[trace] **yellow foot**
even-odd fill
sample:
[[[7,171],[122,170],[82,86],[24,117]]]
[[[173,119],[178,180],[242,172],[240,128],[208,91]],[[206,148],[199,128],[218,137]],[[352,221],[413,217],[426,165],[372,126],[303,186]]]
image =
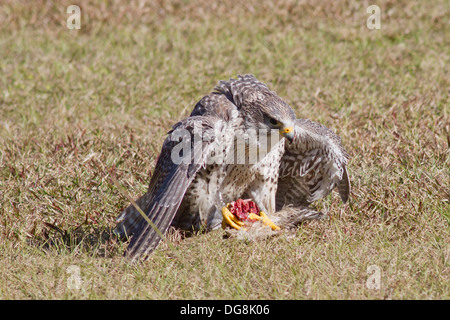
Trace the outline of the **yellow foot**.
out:
[[[251,213],[249,214],[249,218],[255,220],[262,221],[263,224],[271,227],[273,231],[278,230],[280,230],[280,227],[279,227],[273,223],[267,215],[262,211],[261,210],[259,216],[255,214]]]
[[[228,225],[237,230],[239,230],[244,226],[244,222],[240,220],[236,216],[232,214],[228,208],[228,204],[227,207],[223,207],[222,210],[223,219],[222,224],[222,228],[226,229],[227,224]],[[248,216],[249,220],[260,221],[265,225],[271,227],[272,230],[280,230],[280,227],[279,227],[273,223],[267,215],[262,211],[260,211],[259,215],[252,213],[251,212]]]
[[[228,225],[237,230],[238,230],[245,224],[241,221],[229,211],[227,207],[223,207],[222,210],[223,219],[222,226],[224,228]]]

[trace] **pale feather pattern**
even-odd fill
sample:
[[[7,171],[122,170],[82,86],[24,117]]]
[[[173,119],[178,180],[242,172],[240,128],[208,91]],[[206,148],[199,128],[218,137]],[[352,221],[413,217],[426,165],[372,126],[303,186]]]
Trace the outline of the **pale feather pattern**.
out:
[[[290,125],[295,119],[295,114],[291,107],[273,91],[268,88],[267,85],[259,81],[252,75],[245,75],[243,76],[238,76],[238,79],[231,79],[228,81],[220,81],[218,85],[214,88],[214,93],[225,95],[237,108],[240,112],[245,121],[244,123],[245,129],[262,129],[267,127],[264,123],[268,116],[284,123],[288,121]]]
[[[211,229],[218,228],[222,220],[221,208],[227,203],[251,194],[259,207],[273,213],[275,209],[276,180],[278,172],[278,164],[284,151],[284,140],[277,142],[258,163],[233,164],[228,161],[228,155],[234,153],[234,139],[246,134],[248,129],[263,129],[267,127],[264,116],[273,117],[283,123],[292,123],[295,119],[293,111],[282,99],[251,75],[239,76],[237,80],[221,81],[215,91],[201,99],[189,117],[175,125],[173,129],[187,129],[194,140],[195,126],[200,126],[201,130],[209,132],[200,144],[192,144],[192,156],[200,154],[201,162],[197,164],[174,164],[171,158],[172,149],[176,148],[176,142],[171,141],[172,130],[164,143],[147,191],[137,202],[162,233],[165,233],[170,225],[186,229],[205,227]],[[118,218],[117,234],[132,236],[126,255],[133,258],[147,255],[156,248],[161,239],[131,205]]]
[[[244,75],[242,76],[238,76],[238,80],[232,79],[225,81],[219,81],[219,84],[214,88],[214,92],[216,92],[224,95],[237,106],[238,110],[246,102],[252,102],[257,95],[256,93],[263,94],[263,93],[276,95],[276,92],[270,91],[266,84],[259,81],[252,75]]]
[[[291,144],[286,144],[286,151],[280,163],[280,177],[278,183],[277,198],[277,209],[279,210],[286,205],[300,206],[307,205],[317,200],[326,196],[337,186],[342,200],[345,203],[348,199],[350,191],[350,182],[346,168],[349,156],[341,144],[341,138],[324,126],[316,122],[306,119],[297,119],[295,123],[295,138]]]
[[[162,233],[166,232],[170,225],[183,229],[218,228],[222,221],[221,207],[240,198],[250,198],[277,223],[283,228],[293,227],[305,220],[324,218],[324,214],[307,207],[310,203],[329,194],[336,185],[343,201],[347,201],[351,189],[346,167],[348,156],[341,144],[340,138],[321,124],[305,119],[296,119],[293,110],[274,92],[250,74],[226,81],[220,81],[212,93],[202,98],[196,105],[190,116],[176,124],[165,140],[147,191],[137,202]],[[295,137],[291,144],[282,139],[270,145],[266,152],[260,154],[256,163],[236,163],[241,156],[236,148],[236,139],[246,136],[250,130],[268,129],[268,117],[275,119],[285,125],[294,125]],[[155,249],[161,239],[131,204],[117,219],[118,224],[115,232],[120,236],[132,236],[126,255],[133,258],[146,256]],[[179,143],[172,138],[178,130],[187,130],[190,140],[190,152],[182,156],[191,157],[189,163],[175,164],[171,156]],[[259,140],[246,139],[246,151],[252,146],[260,147]],[[204,136],[200,143],[194,143],[199,132]]]
[[[147,193],[137,200],[137,203],[163,234],[167,231],[183,199],[186,190],[200,169],[204,168],[206,164],[206,156],[212,143],[217,138],[213,133],[224,127],[222,121],[218,118],[197,116],[188,118],[176,124],[164,142],[161,152],[151,178]],[[125,254],[131,257],[146,255],[156,247],[161,239],[135,208],[131,205],[115,220],[118,224],[115,231],[119,236],[133,236]],[[172,140],[171,133],[184,129],[191,133],[191,153],[184,155],[192,157],[187,163],[175,164],[172,160],[172,148],[180,142]],[[203,130],[203,142],[194,144],[195,129]],[[201,155],[200,161],[194,161],[194,155]]]
[[[241,126],[242,122],[235,105],[230,102],[224,95],[210,94],[199,100],[190,116],[216,117],[222,120],[225,124],[223,130],[217,135],[211,147],[207,156],[207,165],[199,171],[187,190],[181,206],[172,222],[172,226],[185,230],[197,230],[203,227],[207,229],[215,229],[221,225],[222,219],[221,208],[225,204],[220,191],[224,184],[224,180],[226,173],[226,163],[232,147],[235,132],[235,128]]]

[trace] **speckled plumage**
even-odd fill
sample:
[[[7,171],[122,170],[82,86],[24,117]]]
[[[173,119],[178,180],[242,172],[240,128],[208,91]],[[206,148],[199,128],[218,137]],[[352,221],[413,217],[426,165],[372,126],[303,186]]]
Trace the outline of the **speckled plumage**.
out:
[[[271,126],[268,119],[275,119],[284,125],[292,125],[295,120],[294,112],[282,99],[251,75],[246,75],[227,81],[221,81],[214,91],[200,100],[189,117],[175,125],[164,143],[147,192],[136,201],[159,229],[164,233],[170,225],[184,229],[197,229],[201,227],[212,229],[219,227],[222,221],[221,208],[227,203],[243,197],[252,197],[259,207],[269,213],[275,213],[275,203],[276,181],[279,169],[278,164],[284,152],[284,140],[279,137],[268,145],[267,152],[261,152],[255,163],[251,163],[248,158],[241,159],[242,152],[238,152],[236,140],[243,137],[245,151],[255,147],[259,152],[259,141],[251,138],[244,139],[250,131],[265,130],[270,132]],[[132,236],[127,253],[132,258],[146,255],[154,249],[161,239],[140,215],[138,211],[131,204],[117,219],[116,234]],[[192,142],[191,149],[193,154],[200,154],[200,161],[196,164],[174,164],[171,158],[172,153],[179,141],[172,141],[177,130],[187,130]],[[207,133],[199,147],[195,144],[195,130]]]
[[[161,232],[166,232],[170,225],[181,229],[218,228],[222,221],[221,207],[239,198],[252,198],[260,209],[289,226],[306,219],[320,218],[320,214],[307,208],[309,203],[327,194],[337,185],[344,202],[348,197],[349,187],[346,169],[347,155],[341,145],[339,137],[321,125],[308,120],[296,119],[293,110],[274,92],[252,75],[244,75],[237,78],[219,82],[212,93],[202,98],[196,105],[190,116],[174,125],[164,143],[146,194],[136,201]],[[161,239],[131,204],[117,219],[116,233],[122,236],[132,236],[126,255],[133,258],[148,255],[158,244]],[[189,152],[182,151],[182,157],[187,163],[174,163],[173,154],[178,152],[180,130],[188,136]],[[294,127],[295,137],[292,145],[276,134],[281,125]],[[262,137],[265,132],[270,133],[266,144]],[[194,142],[200,133],[203,137],[199,144]],[[252,150],[257,152],[256,158],[252,158]]]
[[[286,145],[286,150],[283,156],[280,166],[280,175],[276,197],[277,201],[277,211],[286,205],[301,206],[307,205],[328,195],[336,186],[344,203],[348,200],[350,189],[350,182],[348,176],[346,167],[349,156],[342,145],[340,137],[324,126],[307,119],[297,119],[295,123],[295,137],[292,143]]]

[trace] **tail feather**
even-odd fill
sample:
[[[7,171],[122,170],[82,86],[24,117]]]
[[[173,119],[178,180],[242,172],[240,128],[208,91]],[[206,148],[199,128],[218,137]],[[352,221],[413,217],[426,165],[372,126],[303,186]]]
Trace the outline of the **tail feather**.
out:
[[[320,220],[329,217],[324,213],[315,210],[309,207],[303,206],[296,207],[292,206],[284,206],[283,208],[275,213],[271,217],[272,221],[282,229],[288,229],[297,227],[301,223],[305,221],[312,220]]]
[[[346,167],[344,167],[342,178],[339,182],[338,185],[338,191],[343,202],[345,203],[348,201],[350,193],[351,188],[350,181],[347,171]]]

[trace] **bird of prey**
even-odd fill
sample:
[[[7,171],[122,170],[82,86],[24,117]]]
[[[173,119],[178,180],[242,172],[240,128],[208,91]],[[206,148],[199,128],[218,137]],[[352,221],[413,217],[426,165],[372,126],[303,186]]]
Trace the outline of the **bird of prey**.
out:
[[[347,201],[350,188],[346,167],[348,155],[343,148],[339,137],[325,127],[313,121],[296,118],[290,106],[265,84],[259,81],[252,75],[245,75],[226,81],[220,81],[213,91],[198,102],[190,115],[173,126],[164,142],[147,191],[136,202],[163,234],[171,226],[186,230],[205,228],[211,230],[221,226],[223,217],[221,209],[227,204],[239,198],[251,198],[260,210],[276,218],[283,226],[295,225],[300,221],[319,217],[317,212],[307,207],[310,203],[327,195],[337,186],[343,202]],[[132,237],[125,255],[132,258],[148,256],[162,239],[131,204],[118,217],[115,231],[119,236]]]

